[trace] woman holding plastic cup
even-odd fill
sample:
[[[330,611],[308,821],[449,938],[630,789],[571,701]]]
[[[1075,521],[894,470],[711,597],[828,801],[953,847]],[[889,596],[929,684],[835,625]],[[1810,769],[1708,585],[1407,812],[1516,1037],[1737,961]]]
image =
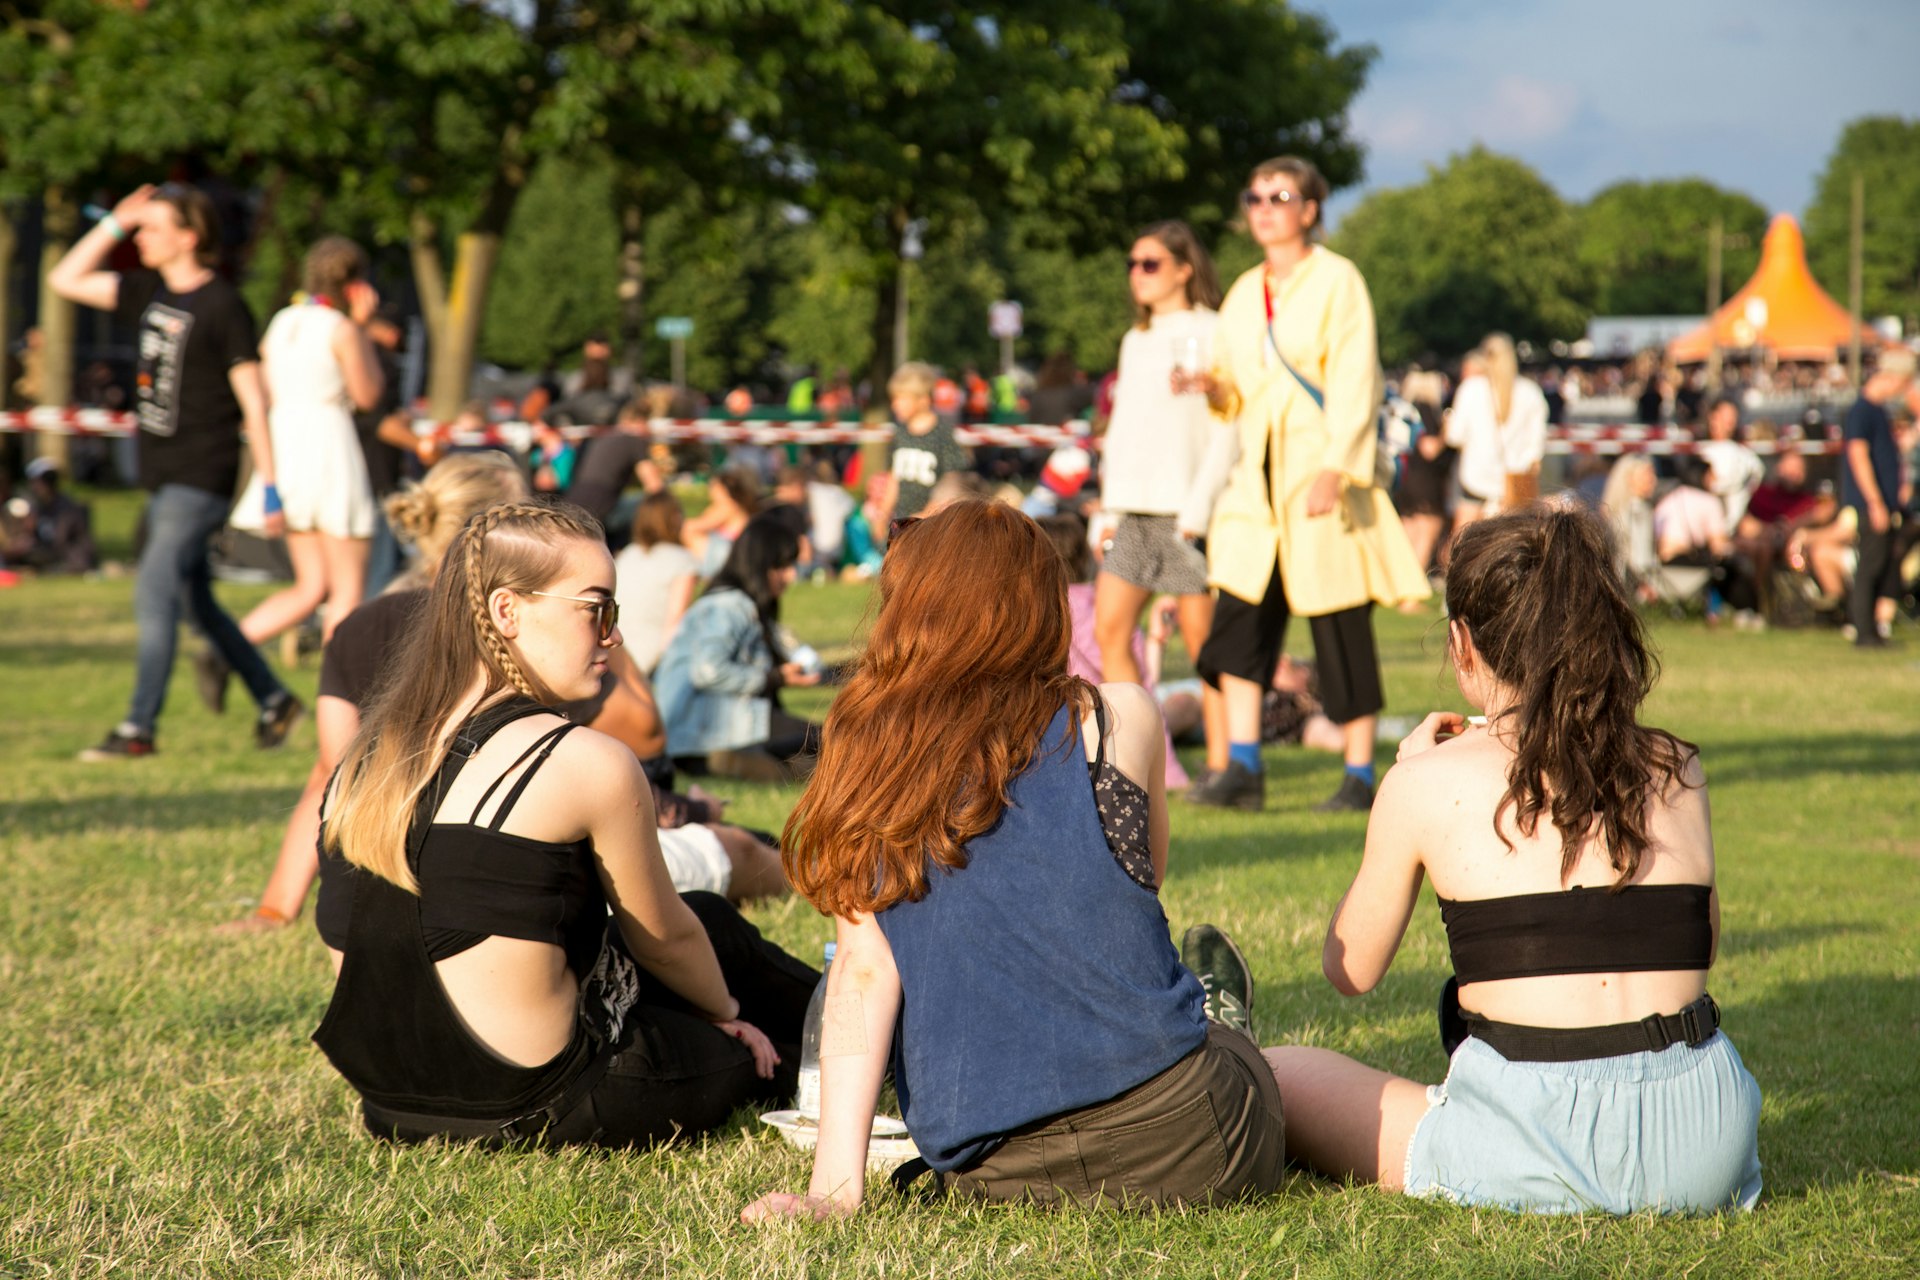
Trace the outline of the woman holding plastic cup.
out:
[[[1210,627],[1213,607],[1201,542],[1236,450],[1234,430],[1209,414],[1200,376],[1208,369],[1221,291],[1211,259],[1184,221],[1166,221],[1146,227],[1135,240],[1128,259],[1130,289],[1136,310],[1136,321],[1122,340],[1111,418],[1103,445],[1102,502],[1121,517],[1096,582],[1096,632],[1106,679],[1137,683],[1142,679],[1130,645],[1144,609],[1156,593],[1176,597],[1179,626],[1191,654],[1197,655]],[[1224,764],[1225,734],[1209,733],[1209,741],[1219,740]]]

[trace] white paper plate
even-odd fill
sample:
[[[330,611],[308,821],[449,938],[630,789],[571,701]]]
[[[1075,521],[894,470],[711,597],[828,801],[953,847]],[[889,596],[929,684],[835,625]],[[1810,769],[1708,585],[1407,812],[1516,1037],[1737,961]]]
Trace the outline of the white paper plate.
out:
[[[893,1117],[875,1115],[868,1147],[867,1163],[870,1170],[886,1171],[919,1154],[902,1121]],[[811,1150],[817,1142],[817,1122],[802,1116],[797,1110],[781,1110],[761,1114],[761,1120],[779,1131],[790,1144],[802,1150]]]

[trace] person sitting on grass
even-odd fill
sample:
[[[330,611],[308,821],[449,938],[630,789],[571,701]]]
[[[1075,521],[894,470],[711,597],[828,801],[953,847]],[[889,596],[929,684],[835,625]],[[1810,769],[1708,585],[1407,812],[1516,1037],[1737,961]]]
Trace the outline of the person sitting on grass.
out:
[[[314,1039],[361,1096],[368,1130],[399,1142],[442,1137],[539,1144],[650,1145],[720,1126],[737,1106],[791,1093],[805,1010],[819,975],[765,941],[722,897],[674,892],[660,851],[645,773],[627,745],[562,717],[556,705],[597,696],[619,638],[612,560],[597,522],[576,508],[506,503],[473,518],[453,542],[420,617],[346,753],[323,810],[324,879],[317,919],[336,964],[337,988]]]
[[[734,542],[728,558],[703,595],[688,609],[655,668],[655,690],[675,765],[693,774],[707,773],[758,781],[790,781],[806,774],[818,749],[818,727],[787,713],[778,703],[781,688],[818,685],[822,673],[788,648],[777,628],[780,598],[796,579],[800,540],[782,522],[762,516],[749,522]]]
[[[964,501],[900,529],[885,559],[870,643],[828,716],[820,765],[786,826],[783,855],[794,886],[836,921],[837,949],[824,1003],[820,1124],[809,1194],[769,1193],[742,1211],[748,1221],[849,1212],[861,1204],[870,1122],[889,1062],[906,1126],[939,1187],[972,1199],[1081,1203],[1195,1204],[1272,1192],[1283,1174],[1282,1097],[1247,1027],[1251,984],[1236,948],[1211,926],[1195,926],[1176,955],[1157,891],[1165,878],[1168,841],[1163,728],[1151,697],[1136,684],[1093,686],[1070,674],[1065,565],[1035,522],[1006,505]]]
[[[1705,982],[1717,950],[1719,914],[1707,793],[1696,747],[1636,719],[1657,672],[1638,617],[1612,571],[1606,533],[1593,517],[1568,510],[1534,509],[1472,525],[1456,539],[1446,590],[1450,653],[1463,696],[1488,717],[1482,728],[1449,711],[1432,714],[1403,743],[1371,815],[1363,861],[1327,932],[1322,968],[1342,994],[1366,993],[1384,978],[1411,918],[1423,878],[1433,880],[1451,949],[1458,1005],[1442,1021],[1459,1039],[1444,1083],[1428,1088],[1321,1048],[1289,1047],[1267,1051],[1289,1108],[1289,1157],[1335,1179],[1350,1176],[1411,1194],[1532,1212],[1712,1211],[1754,1205],[1762,1185],[1756,1137],[1761,1093],[1720,1024]]]
[[[271,932],[297,920],[318,869],[317,838],[321,797],[402,641],[417,625],[450,544],[470,518],[492,506],[529,497],[525,477],[513,459],[495,450],[450,454],[419,482],[388,498],[385,511],[399,539],[417,548],[418,563],[383,595],[360,607],[343,623],[324,652],[316,704],[318,755],[285,831],[277,859],[258,906],[245,916],[216,928],[223,935]],[[720,892],[734,901],[783,894],[786,888],[775,849],[746,830],[707,821],[679,799],[654,790],[662,828],[661,843],[676,889]],[[664,735],[649,689],[623,649],[613,653],[600,695],[589,703],[568,707],[569,716],[625,743],[644,761],[664,752]]]

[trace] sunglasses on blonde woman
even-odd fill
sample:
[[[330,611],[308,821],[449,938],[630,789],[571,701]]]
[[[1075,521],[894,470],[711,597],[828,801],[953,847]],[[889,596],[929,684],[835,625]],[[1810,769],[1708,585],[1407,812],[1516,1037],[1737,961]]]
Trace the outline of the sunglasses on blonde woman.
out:
[[[574,601],[592,606],[598,639],[603,643],[611,638],[617,626],[619,614],[619,606],[611,596],[583,597],[536,591],[526,591],[525,595]]]

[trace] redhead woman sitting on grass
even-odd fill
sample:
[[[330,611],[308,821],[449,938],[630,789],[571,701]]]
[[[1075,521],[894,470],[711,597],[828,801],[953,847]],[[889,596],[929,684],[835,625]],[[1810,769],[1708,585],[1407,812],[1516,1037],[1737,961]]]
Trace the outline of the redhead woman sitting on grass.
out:
[[[1272,1191],[1283,1173],[1281,1095],[1246,1026],[1250,982],[1233,944],[1207,925],[1189,931],[1183,965],[1157,894],[1168,863],[1163,730],[1153,699],[1136,684],[1091,685],[1070,674],[1065,565],[1039,526],[1010,507],[965,500],[898,530],[884,562],[869,646],[827,718],[818,768],[788,824],[782,848],[792,883],[836,921],[837,943],[824,1009],[819,1137],[808,1195],[767,1194],[744,1211],[748,1221],[852,1211],[861,1203],[870,1121],[889,1062],[907,1128],[940,1188],[974,1199],[1169,1204],[1233,1199]]]

